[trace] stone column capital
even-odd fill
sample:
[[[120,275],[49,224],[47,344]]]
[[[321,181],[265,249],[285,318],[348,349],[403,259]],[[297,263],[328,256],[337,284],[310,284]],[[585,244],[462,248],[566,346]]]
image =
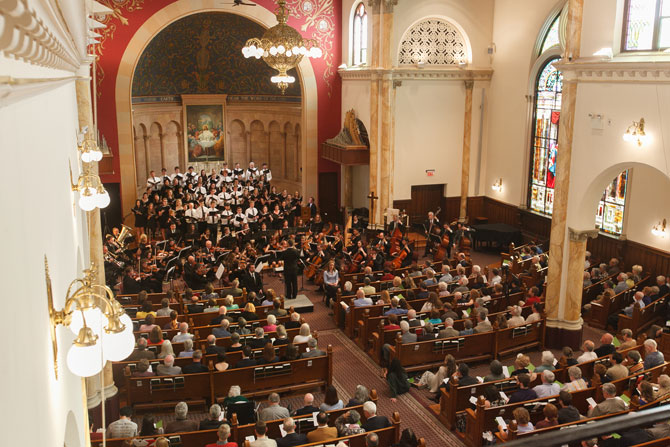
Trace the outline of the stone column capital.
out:
[[[393,13],[394,9],[394,6],[398,4],[398,0],[385,0],[383,1],[384,5],[384,12],[387,13]]]
[[[367,0],[368,7],[370,8],[372,13],[379,13],[380,6],[381,0]]]
[[[595,238],[598,236],[599,232],[597,229],[581,231],[574,230],[574,229],[569,227],[569,240],[573,242],[585,242],[589,238]]]
[[[464,83],[466,89],[468,90],[472,90],[474,86],[474,80],[465,80]]]

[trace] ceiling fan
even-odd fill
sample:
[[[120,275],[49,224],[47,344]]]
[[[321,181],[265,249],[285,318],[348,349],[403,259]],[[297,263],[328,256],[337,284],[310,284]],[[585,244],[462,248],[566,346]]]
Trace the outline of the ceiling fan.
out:
[[[231,3],[221,3],[225,5],[240,6],[258,6],[254,3],[248,3],[243,0],[233,0],[233,2]]]

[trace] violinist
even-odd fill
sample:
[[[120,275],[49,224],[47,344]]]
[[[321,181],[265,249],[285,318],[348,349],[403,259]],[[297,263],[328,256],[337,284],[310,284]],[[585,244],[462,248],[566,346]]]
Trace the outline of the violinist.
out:
[[[229,227],[225,226],[223,229],[223,234],[218,243],[218,247],[228,250],[232,250],[236,244],[236,240],[232,235]]]
[[[142,289],[139,276],[138,276],[133,267],[129,266],[125,268],[122,281],[123,293],[126,294],[135,294],[139,293]]]
[[[182,239],[182,235],[181,231],[177,229],[177,226],[175,222],[171,222],[168,230],[166,236],[167,239],[172,241],[176,241]]]

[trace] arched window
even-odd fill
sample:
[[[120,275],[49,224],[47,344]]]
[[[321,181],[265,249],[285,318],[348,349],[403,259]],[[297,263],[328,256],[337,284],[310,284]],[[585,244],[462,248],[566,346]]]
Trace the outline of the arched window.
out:
[[[605,190],[599,203],[596,215],[596,228],[603,232],[617,235],[621,235],[623,231],[623,222],[624,216],[626,195],[628,183],[628,169],[619,174]]]
[[[552,47],[556,45],[560,44],[559,34],[559,30],[560,16],[557,16],[554,20],[547,33],[546,34],[541,47],[540,54],[544,53],[546,51]]]
[[[353,47],[353,53],[352,57],[353,65],[359,65],[366,64],[367,60],[367,15],[363,1],[357,7],[353,19],[352,33]]]
[[[670,2],[658,0],[627,0],[624,12],[624,29],[622,47],[622,51],[660,51],[670,47]]]
[[[533,117],[528,200],[528,205],[531,210],[550,216],[553,210],[555,178],[559,153],[558,142],[558,131],[560,122],[562,91],[562,74],[551,64],[558,60],[558,56],[550,57],[542,54],[559,43],[559,33],[560,17],[556,17],[549,28],[542,41],[540,57],[546,58],[535,81],[534,110]],[[628,177],[628,171],[622,171],[605,190],[597,209],[595,227],[604,232],[616,235],[622,235]]]
[[[558,129],[560,118],[562,87],[562,74],[551,64],[559,58],[552,58],[547,61],[540,72],[536,83],[535,94],[535,108],[533,120],[533,131],[529,193],[529,207],[533,210],[544,214],[551,215],[553,210],[554,188],[558,147]]]

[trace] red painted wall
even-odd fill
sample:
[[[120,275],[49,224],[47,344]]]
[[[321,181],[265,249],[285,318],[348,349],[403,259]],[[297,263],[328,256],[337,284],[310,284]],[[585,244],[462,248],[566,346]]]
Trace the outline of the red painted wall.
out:
[[[292,12],[288,24],[300,31],[305,38],[317,38],[326,54],[320,59],[310,61],[314,70],[318,88],[318,147],[305,150],[319,150],[318,172],[338,172],[338,192],[340,182],[339,165],[323,159],[321,155],[321,143],[326,139],[334,136],[340,131],[341,101],[341,81],[336,69],[341,63],[341,31],[342,27],[341,0],[309,0],[313,6],[311,14],[304,13],[303,4],[305,0],[287,0]],[[104,183],[120,183],[118,148],[118,127],[116,119],[115,88],[119,62],[131,38],[148,18],[176,0],[127,0],[120,5],[112,0],[103,0],[103,2],[114,9],[115,13],[102,20],[108,27],[100,32],[103,36],[97,49],[100,56],[97,67],[98,87],[98,127],[105,138],[114,156],[114,174],[100,176]],[[257,0],[258,7],[263,7],[273,11],[276,6],[275,0]],[[316,28],[321,20],[325,20],[329,27],[327,32],[322,33]]]

